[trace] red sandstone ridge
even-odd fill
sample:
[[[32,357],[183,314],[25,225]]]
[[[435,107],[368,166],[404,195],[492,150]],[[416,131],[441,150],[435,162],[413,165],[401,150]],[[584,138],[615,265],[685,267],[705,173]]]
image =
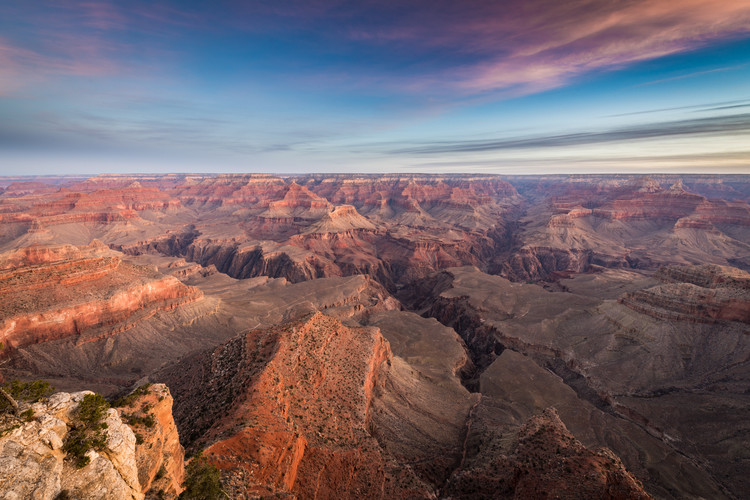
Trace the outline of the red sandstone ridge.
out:
[[[396,484],[385,482],[385,461],[376,441],[368,430],[369,412],[374,386],[383,382],[379,374],[391,356],[389,346],[376,328],[350,328],[333,318],[316,313],[298,321],[266,330],[253,331],[222,346],[212,354],[209,374],[203,374],[202,392],[192,404],[197,407],[218,404],[223,405],[218,414],[227,416],[215,420],[200,442],[210,444],[205,453],[220,469],[233,497],[292,493],[302,498],[381,498],[383,490],[392,492]]]
[[[305,187],[292,182],[287,188],[282,200],[273,201],[268,204],[268,210],[260,216],[270,218],[283,217],[296,217],[309,219],[312,218],[316,219],[328,212],[332,205],[325,199],[315,194]]]
[[[121,259],[121,255],[108,249],[96,241],[87,247],[59,246],[35,246],[0,254],[0,342],[12,349],[31,344],[77,335],[80,342],[107,336],[126,330],[139,321],[157,312],[196,300],[203,295],[199,290],[184,285],[175,278],[162,276],[151,269],[134,265]]]
[[[355,207],[351,205],[341,205],[325,215],[317,222],[304,231],[306,233],[336,233],[359,229],[372,230],[376,230],[376,225],[358,213]]]
[[[175,414],[185,440],[195,449],[207,446],[205,455],[222,470],[222,482],[234,498],[292,494],[301,498],[431,498],[458,461],[462,433],[471,398],[453,373],[468,362],[454,333],[414,314],[409,331],[397,332],[400,316],[380,315],[376,321],[379,328],[345,325],[338,319],[317,312],[280,326],[241,335],[207,355],[183,363],[164,376],[183,398]],[[442,348],[435,363],[427,352],[422,358],[410,342],[427,341],[431,335]],[[392,333],[402,354],[417,364],[411,365],[393,354],[379,327]]]
[[[112,189],[102,189],[80,196],[74,204],[75,210],[86,211],[95,211],[99,210],[116,211],[132,210],[136,211],[153,210],[162,210],[180,206],[180,201],[172,199],[168,194],[155,188],[144,188],[137,180],[122,188]]]

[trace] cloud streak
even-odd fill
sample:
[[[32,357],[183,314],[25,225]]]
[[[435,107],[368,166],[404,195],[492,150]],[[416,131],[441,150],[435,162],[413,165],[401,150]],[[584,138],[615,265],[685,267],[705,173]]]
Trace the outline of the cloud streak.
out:
[[[664,122],[617,128],[601,132],[592,131],[564,134],[524,137],[494,140],[481,140],[446,142],[436,142],[404,148],[393,149],[387,152],[393,155],[432,155],[462,153],[470,153],[507,150],[557,148],[615,142],[619,142],[671,137],[720,134],[741,134],[750,132],[750,113],[732,115]]]
[[[356,41],[394,46],[407,50],[428,52],[432,50],[466,56],[466,65],[457,64],[440,73],[423,75],[416,90],[447,83],[453,88],[469,94],[503,91],[518,95],[536,92],[560,86],[588,72],[619,67],[636,62],[695,49],[713,41],[741,36],[750,32],[750,2],[739,0],[716,2],[712,0],[637,0],[610,2],[595,0],[572,0],[564,2],[545,0],[512,0],[508,2],[469,1],[463,2],[433,1],[427,6],[422,2],[406,0],[398,17],[386,23],[349,27],[349,36]]]

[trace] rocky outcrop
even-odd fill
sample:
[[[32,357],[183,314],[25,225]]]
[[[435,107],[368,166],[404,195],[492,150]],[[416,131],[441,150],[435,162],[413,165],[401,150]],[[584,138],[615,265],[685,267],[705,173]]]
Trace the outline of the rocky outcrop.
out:
[[[5,498],[12,499],[37,498],[43,500],[58,498],[76,498],[118,500],[152,498],[175,498],[182,490],[181,485],[184,475],[184,454],[171,413],[172,399],[166,386],[155,385],[136,391],[137,396],[126,398],[127,406],[117,409],[108,409],[103,418],[105,445],[97,451],[91,448],[86,454],[90,462],[82,466],[66,451],[64,444],[71,439],[75,439],[73,428],[80,426],[78,407],[86,395],[94,395],[89,391],[74,393],[58,393],[28,407],[31,417],[5,430],[0,437],[0,490]],[[22,409],[27,408],[26,403],[21,403]]]
[[[340,320],[317,312],[273,328],[243,334],[208,355],[198,357],[162,374],[178,394],[175,414],[182,433],[191,449],[205,448],[204,456],[221,469],[223,486],[233,497],[294,494],[299,497],[424,498],[433,496],[458,462],[461,437],[472,397],[460,384],[456,374],[470,364],[455,332],[409,313],[382,313],[371,317],[371,321],[389,332],[403,358],[395,356],[379,328],[345,326]],[[418,344],[434,341],[433,353],[415,348]]]
[[[13,499],[35,498],[50,500],[65,492],[69,497],[106,500],[115,499],[144,499],[139,481],[136,457],[136,438],[132,430],[121,419],[117,410],[111,409],[107,411],[104,421],[106,425],[106,443],[102,451],[89,450],[86,455],[91,461],[80,469],[67,457],[63,447],[74,423],[78,406],[88,392],[73,393],[56,393],[48,401],[36,403],[31,407],[33,414],[32,419],[0,437],[0,489],[4,498]]]
[[[639,481],[630,474],[616,455],[606,448],[590,450],[572,436],[552,407],[532,417],[518,430],[493,426],[491,416],[479,412],[472,423],[470,439],[476,443],[477,449],[464,462],[458,471],[453,475],[442,493],[449,498],[506,498],[529,499],[552,498],[605,498],[614,500],[641,499],[645,500],[651,498],[645,491]]]
[[[656,318],[674,321],[686,321],[696,323],[715,323],[721,321],[737,321],[750,324],[750,274],[735,268],[720,266],[703,265],[701,266],[671,266],[660,269],[656,276],[664,281],[664,284],[631,293],[620,299],[621,303],[632,309]]]
[[[588,270],[592,260],[591,250],[533,247],[524,247],[513,254],[509,260],[503,265],[502,274],[514,280],[530,280],[545,279],[555,272],[561,271],[584,272]]]
[[[295,217],[305,219],[318,219],[330,211],[331,205],[329,201],[324,198],[317,195],[305,187],[300,185],[293,181],[286,189],[282,199],[270,202],[266,211],[259,215],[260,217],[269,218],[280,218]]]
[[[174,387],[190,392],[176,410],[181,432],[189,441],[198,438],[199,447],[209,445],[204,454],[221,469],[224,483],[232,496],[292,493],[303,497],[324,496],[356,496],[367,498],[379,493],[385,486],[384,461],[377,444],[368,431],[369,412],[374,386],[383,382],[379,374],[391,356],[388,345],[376,328],[348,328],[333,318],[317,313],[303,319],[267,330],[255,331],[235,339],[216,350],[189,373],[173,373]]]
[[[185,470],[184,465],[184,450],[180,443],[177,428],[172,415],[173,400],[168,388],[162,384],[150,384],[140,387],[132,394],[122,399],[122,406],[117,409],[136,434],[136,463],[141,490],[149,498],[175,498],[182,490]]]
[[[332,211],[323,216],[320,221],[312,225],[303,232],[308,233],[334,233],[343,232],[360,229],[375,230],[376,226],[366,218],[359,214],[354,206],[350,205],[342,205],[337,207]]]

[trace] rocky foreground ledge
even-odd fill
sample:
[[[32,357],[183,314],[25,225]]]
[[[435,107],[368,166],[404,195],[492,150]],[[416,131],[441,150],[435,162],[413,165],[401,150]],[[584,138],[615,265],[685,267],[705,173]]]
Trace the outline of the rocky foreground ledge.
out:
[[[171,411],[172,398],[166,385],[158,384],[139,389],[133,396],[125,399],[123,408],[109,408],[101,406],[101,416],[86,437],[95,440],[97,435],[102,438],[98,446],[82,452],[80,457],[76,457],[75,441],[84,439],[82,403],[95,400],[96,395],[90,391],[54,394],[47,399],[24,407],[20,422],[9,426],[0,437],[0,490],[6,500],[71,498],[100,499],[116,499],[173,498],[178,494],[184,471],[184,452],[179,442]]]

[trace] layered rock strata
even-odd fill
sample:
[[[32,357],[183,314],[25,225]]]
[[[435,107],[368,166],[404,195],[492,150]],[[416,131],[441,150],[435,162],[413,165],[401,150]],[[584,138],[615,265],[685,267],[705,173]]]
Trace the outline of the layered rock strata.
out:
[[[97,241],[88,246],[76,248],[71,246],[33,247],[0,255],[0,341],[8,348],[4,354],[28,345],[74,336],[82,343],[121,333],[159,311],[168,310],[201,299],[202,293],[197,289],[186,286],[174,277],[160,275],[154,270],[138,266],[122,260],[121,255],[109,250]]]
[[[750,274],[738,269],[720,266],[702,265],[704,266],[673,266],[660,269],[656,276],[664,282],[660,285],[628,294],[619,301],[632,309],[655,318],[673,321],[687,321],[697,323],[716,323],[722,321],[737,321],[750,324]]]

